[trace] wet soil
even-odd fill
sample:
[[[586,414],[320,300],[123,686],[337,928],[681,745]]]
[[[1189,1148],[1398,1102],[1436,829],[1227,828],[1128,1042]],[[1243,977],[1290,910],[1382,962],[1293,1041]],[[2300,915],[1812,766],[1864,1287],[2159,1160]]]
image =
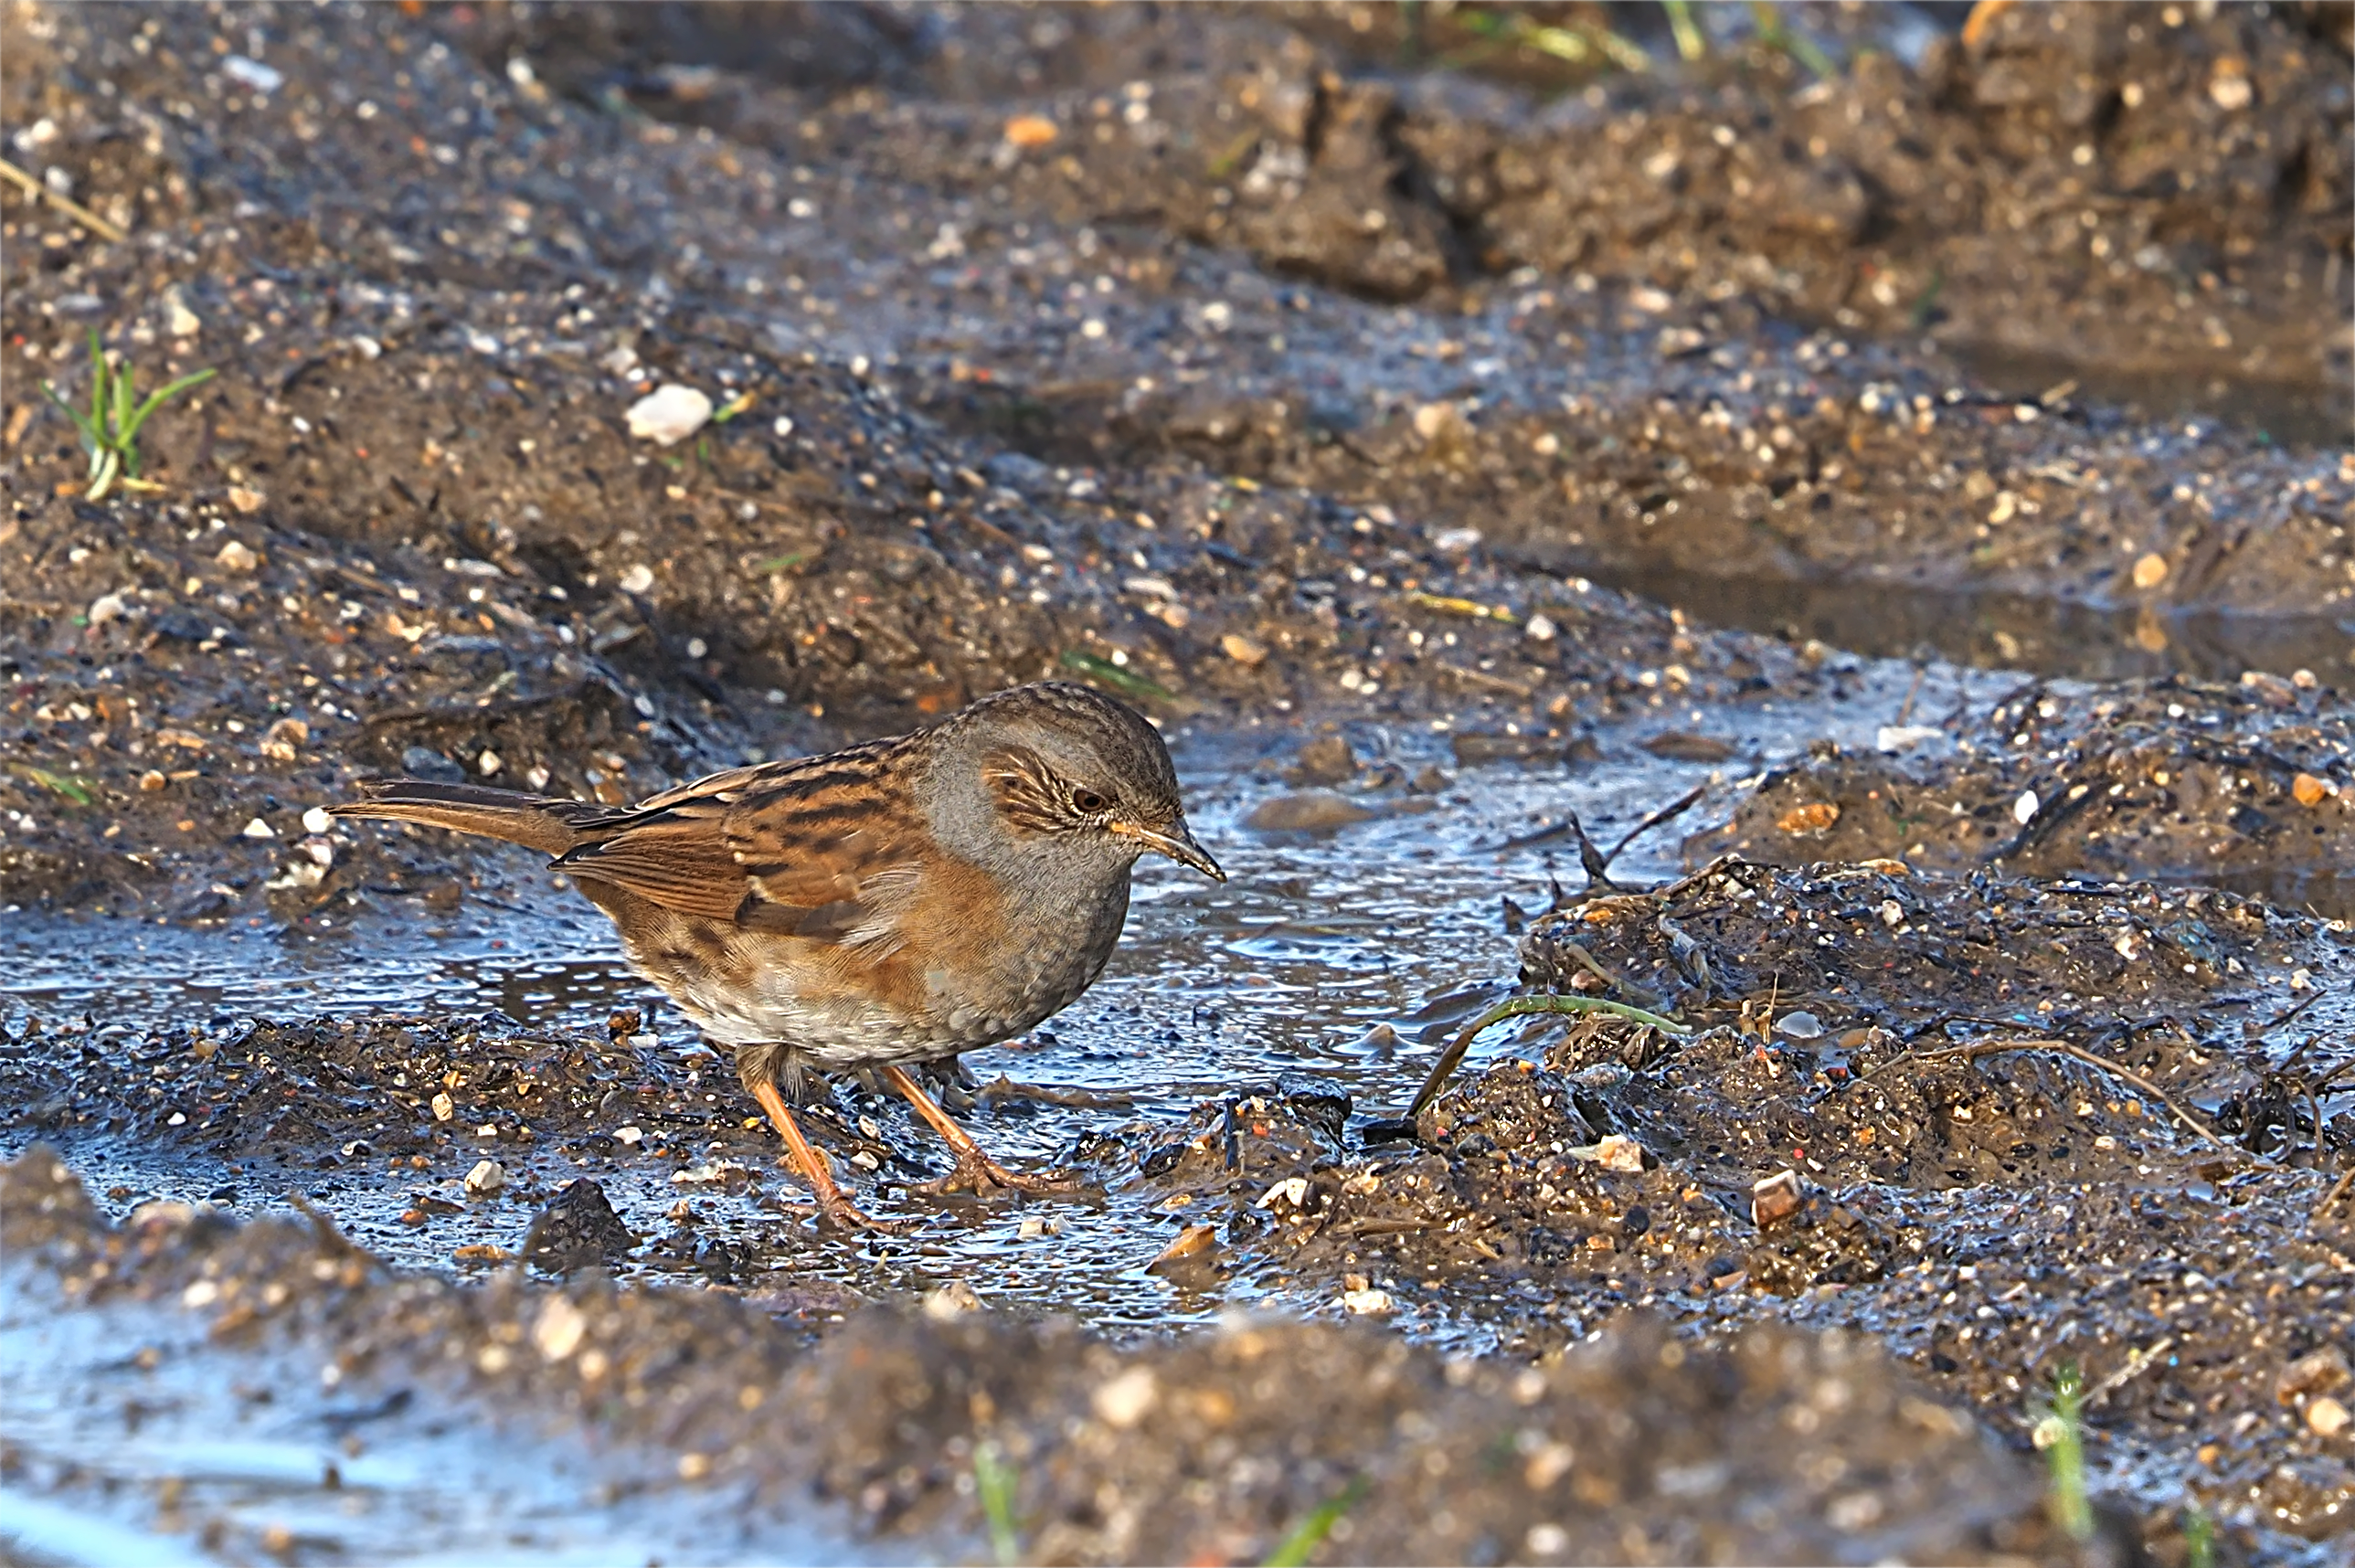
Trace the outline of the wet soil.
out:
[[[645,7],[73,9],[18,5],[0,17],[7,156],[132,234],[115,244],[6,187],[0,406],[0,1103],[12,1439],[0,1456],[0,1538],[36,1556],[103,1558],[125,1540],[209,1559],[523,1550],[354,1454],[437,1477],[523,1451],[551,1478],[514,1491],[540,1555],[574,1550],[573,1520],[725,1559],[985,1554],[976,1445],[1011,1467],[1024,1552],[1054,1560],[1252,1560],[1341,1496],[1324,1556],[1500,1561],[2189,1561],[2188,1509],[2218,1520],[2224,1561],[2329,1562],[2350,1518],[2344,983],[2350,387],[2349,7],[2011,6],[1967,44],[1938,8],[1786,6],[1837,69],[1822,80],[1719,7],[1707,62],[1604,73],[1494,31],[1592,20],[1574,9]],[[363,773],[431,771],[617,801],[708,769],[890,731],[1045,674],[1095,680],[1160,722],[1232,886],[1145,876],[1122,956],[1092,997],[950,1093],[995,1151],[1082,1175],[1079,1203],[924,1202],[937,1155],[900,1110],[847,1081],[811,1117],[856,1184],[918,1231],[856,1244],[819,1237],[728,1070],[625,971],[606,929],[522,851],[313,816]],[[83,500],[84,458],[39,384],[84,392],[89,328],[143,378],[218,368],[143,434],[151,492]],[[244,1424],[290,1445],[220,1477],[163,1441],[92,1451],[40,1370],[71,1364],[161,1422]],[[2064,1364],[2086,1375],[2096,1537],[2052,1533],[2029,1433]],[[1407,1125],[1412,1086],[1456,1029],[1516,989],[1632,1003],[1694,1029],[1539,1018],[1482,1038],[1460,1083]],[[670,446],[632,430],[632,405],[663,385],[696,387],[724,414]],[[1609,15],[1659,63],[1675,52],[1646,9]],[[1591,859],[1688,795],[1595,880]]]

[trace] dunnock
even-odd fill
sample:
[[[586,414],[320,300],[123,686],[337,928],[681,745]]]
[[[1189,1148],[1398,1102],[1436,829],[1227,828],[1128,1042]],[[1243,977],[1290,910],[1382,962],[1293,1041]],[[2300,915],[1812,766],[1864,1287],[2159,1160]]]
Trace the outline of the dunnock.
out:
[[[952,1147],[956,1168],[938,1187],[1055,1191],[1063,1182],[1018,1177],[989,1158],[906,1071],[1019,1035],[1075,1000],[1102,973],[1125,920],[1133,863],[1150,849],[1223,881],[1224,874],[1187,828],[1171,760],[1159,734],[1135,710],[1082,686],[1050,681],[997,692],[927,728],[822,755],[724,771],[623,808],[408,778],[371,782],[336,815],[438,826],[538,848],[614,922],[634,967],[670,995],[711,1040],[733,1049],[739,1076],[784,1137],[829,1222],[874,1226],[850,1204],[799,1128],[784,1093],[805,1066],[822,1072],[878,1069]]]

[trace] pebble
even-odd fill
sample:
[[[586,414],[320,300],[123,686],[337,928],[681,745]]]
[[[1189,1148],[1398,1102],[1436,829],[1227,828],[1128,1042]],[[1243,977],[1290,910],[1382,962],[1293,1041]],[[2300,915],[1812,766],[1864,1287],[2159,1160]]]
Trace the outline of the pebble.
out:
[[[2307,1427],[2318,1435],[2328,1437],[2336,1435],[2346,1428],[2352,1418],[2347,1406],[2335,1398],[2324,1396],[2312,1401],[2306,1409],[2305,1417]]]
[[[1910,725],[1884,725],[1877,729],[1875,745],[1877,751],[1892,754],[1909,752],[1918,745],[1941,738],[1945,732],[1936,727]]]
[[[251,548],[240,541],[232,539],[224,545],[214,559],[227,571],[241,573],[253,571],[260,564],[260,556]]]
[[[1242,635],[1230,633],[1220,637],[1220,647],[1230,658],[1249,667],[1259,666],[1269,656],[1269,650],[1265,645]]]
[[[304,812],[302,818],[302,824],[307,833],[315,836],[325,836],[331,832],[335,825],[335,818],[325,807],[314,806]]]
[[[1824,1034],[1825,1029],[1819,1019],[1811,1012],[1802,1010],[1785,1015],[1775,1025],[1775,1031],[1790,1039],[1803,1040],[1818,1039]]]
[[[626,1146],[635,1147],[643,1139],[645,1135],[642,1129],[634,1125],[623,1125],[616,1129],[613,1135],[616,1139]]]
[[[1241,826],[1256,831],[1310,831],[1329,830],[1371,819],[1375,813],[1329,791],[1309,791],[1267,800],[1250,812]]]
[[[1135,1367],[1120,1373],[1095,1388],[1090,1401],[1097,1417],[1114,1429],[1124,1430],[1135,1427],[1157,1402],[1159,1394],[1156,1374],[1148,1368]]]
[[[1375,1316],[1387,1314],[1393,1310],[1393,1300],[1387,1292],[1377,1287],[1346,1291],[1342,1296],[1341,1302],[1346,1311],[1354,1316]]]
[[[261,62],[242,55],[231,54],[222,61],[223,73],[259,93],[266,95],[274,93],[283,85],[284,76],[281,71]]]
[[[709,396],[697,389],[669,382],[637,400],[627,411],[626,421],[630,434],[668,447],[699,431],[711,419],[715,407]]]
[[[2331,1393],[2347,1387],[2355,1376],[2344,1353],[2335,1346],[2314,1351],[2287,1364],[2277,1377],[2273,1393],[2280,1404],[2290,1405],[2305,1395]]]
[[[501,1164],[489,1159],[482,1159],[477,1162],[464,1178],[464,1186],[471,1196],[486,1197],[495,1195],[503,1189],[507,1175]]]
[[[2309,773],[2298,773],[2292,782],[2292,795],[2299,805],[2308,807],[2315,807],[2337,793],[2336,786]]]
[[[2165,556],[2151,551],[2138,558],[2132,570],[2132,579],[2136,587],[2145,590],[2154,589],[2164,581],[2169,571],[2169,565]]]
[[[1053,121],[1034,113],[1023,113],[1010,117],[1006,123],[1003,134],[1006,141],[1016,147],[1029,149],[1050,144],[1059,135],[1059,128]]]
[[[639,563],[627,568],[617,583],[624,592],[642,594],[650,591],[654,585],[655,578],[651,567],[644,563]]]
[[[433,1094],[430,1104],[436,1122],[447,1122],[454,1116],[454,1103],[447,1092]]]
[[[543,1304],[535,1320],[531,1332],[533,1343],[544,1359],[550,1362],[560,1362],[572,1355],[585,1336],[587,1326],[586,1316],[569,1298],[552,1295]]]
[[[1794,1168],[1786,1168],[1754,1183],[1753,1192],[1753,1221],[1763,1230],[1796,1212],[1802,1202],[1800,1181]]]
[[[277,836],[275,832],[263,819],[258,816],[250,819],[241,831],[241,837],[255,839],[274,839]]]
[[[985,1304],[970,1285],[962,1279],[954,1279],[926,1294],[921,1307],[925,1317],[933,1321],[950,1321],[984,1309]]]
[[[2033,789],[2022,792],[2013,804],[2011,813],[2016,823],[2025,826],[2035,816],[2041,806],[2040,797]]]
[[[1776,825],[1779,831],[1793,835],[1827,830],[1838,823],[1841,808],[1835,803],[1817,802],[1805,804],[1795,807],[1778,819]]]
[[[114,619],[125,616],[129,613],[126,605],[120,594],[109,593],[93,600],[85,613],[88,625],[94,628]]]

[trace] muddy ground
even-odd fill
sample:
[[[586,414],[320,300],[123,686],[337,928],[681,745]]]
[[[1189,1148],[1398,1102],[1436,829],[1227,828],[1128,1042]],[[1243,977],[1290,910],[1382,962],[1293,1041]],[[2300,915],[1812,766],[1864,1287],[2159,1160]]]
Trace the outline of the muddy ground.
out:
[[[220,1357],[288,1346],[368,1388],[601,1445],[669,1485],[784,1512],[815,1489],[880,1552],[982,1553],[974,1445],[1011,1455],[1027,1551],[1060,1560],[1252,1560],[1359,1477],[1324,1553],[1457,1560],[2189,1561],[2198,1509],[2229,1560],[2328,1561],[2350,1518],[2343,1044],[2354,370],[2349,6],[2011,6],[1965,42],[1955,7],[1785,7],[1831,71],[1710,7],[1710,58],[1678,67],[1661,13],[1640,9],[14,6],[0,20],[5,155],[128,239],[7,188],[0,582],[0,901],[27,953],[237,969],[263,950],[411,964],[398,1004],[58,1007],[37,987],[0,1007],[10,1251],[90,1312],[218,1309]],[[1103,1190],[1064,1252],[1114,1233],[1178,1251],[1082,1329],[1001,1296],[960,1239],[1015,1219],[948,1205],[906,1249],[819,1241],[724,1064],[663,1026],[528,856],[311,816],[365,773],[431,771],[617,801],[708,769],[889,731],[1044,674],[1092,679],[1152,712],[1234,834],[1327,869],[1420,846],[1500,883],[1432,902],[1481,944],[1337,1059],[1267,1051],[1167,1103],[1095,1045],[1060,1089],[982,1061],[975,1113]],[[89,329],[152,383],[212,367],[142,438],[152,492],[87,500],[72,430],[37,389],[86,389]],[[1542,1019],[1485,1037],[1463,1079],[1411,1125],[1398,1115],[1451,1032],[1516,986],[1665,1011],[1697,1032]],[[594,959],[568,1011],[465,1014],[433,1002],[450,944],[496,970],[538,941]],[[2099,1531],[2055,1534],[2028,1433],[2061,1366],[2086,1374]],[[904,1116],[847,1083],[816,1129],[890,1203],[933,1169]],[[1668,865],[1589,880],[1575,812],[1605,841],[1692,789],[1657,839],[1709,872],[1647,896]],[[633,433],[627,411],[673,383],[727,412],[672,446]],[[1261,983],[1300,987],[1337,927],[1294,910]],[[1151,1332],[1231,1305],[1375,1320]],[[1559,39],[1602,22],[1654,69],[1572,64]],[[1147,1026],[1190,1052],[1229,1039],[1202,997]],[[79,1484],[15,1453],[0,1483],[71,1504]],[[1348,955],[1369,968],[1431,937],[1409,917]],[[292,1193],[343,1230],[286,1221]]]

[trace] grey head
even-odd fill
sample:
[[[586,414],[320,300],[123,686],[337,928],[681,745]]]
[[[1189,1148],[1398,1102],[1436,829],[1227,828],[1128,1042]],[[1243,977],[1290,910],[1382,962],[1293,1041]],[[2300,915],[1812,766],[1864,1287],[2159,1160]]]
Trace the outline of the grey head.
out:
[[[1224,873],[1193,837],[1186,822],[1174,768],[1163,739],[1136,710],[1082,685],[1052,681],[1015,688],[979,700],[923,735],[931,758],[921,792],[943,845],[980,862],[1006,869],[1050,858],[1059,864],[1107,875],[1125,872],[1145,851],[1157,852],[1223,882]]]

